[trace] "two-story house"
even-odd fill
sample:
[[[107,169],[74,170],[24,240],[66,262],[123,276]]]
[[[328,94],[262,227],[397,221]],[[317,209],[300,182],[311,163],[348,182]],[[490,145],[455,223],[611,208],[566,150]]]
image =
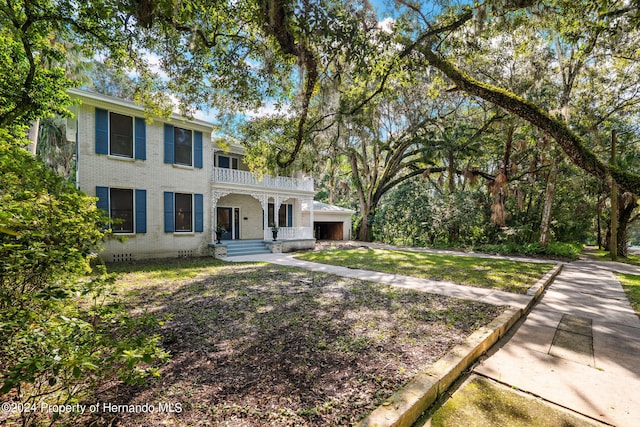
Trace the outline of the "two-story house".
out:
[[[257,176],[249,171],[243,160],[243,148],[233,144],[228,152],[215,147],[211,141],[212,125],[202,120],[188,120],[177,115],[167,118],[144,119],[144,109],[132,102],[81,90],[71,90],[70,94],[79,101],[74,119],[68,121],[68,135],[77,145],[77,184],[82,191],[98,198],[97,205],[108,213],[113,222],[113,234],[125,239],[108,239],[101,255],[108,262],[148,258],[208,255],[215,245],[215,231],[218,225],[226,230],[216,251],[220,255],[252,251],[286,251],[313,247],[313,212],[302,213],[303,206],[311,206],[314,194],[312,178],[300,176],[292,177]],[[278,226],[277,244],[272,243],[271,225]],[[238,249],[242,244],[251,246],[244,249]]]

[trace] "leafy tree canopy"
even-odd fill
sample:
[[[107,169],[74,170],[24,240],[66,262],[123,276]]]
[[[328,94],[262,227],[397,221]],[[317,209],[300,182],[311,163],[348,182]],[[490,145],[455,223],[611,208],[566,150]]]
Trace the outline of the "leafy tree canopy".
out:
[[[1,1],[0,6],[0,66],[7,71],[0,79],[0,127],[21,127],[36,118],[63,112],[68,100],[64,91],[71,83],[60,67],[44,65],[62,62],[66,53],[63,41],[73,40],[83,48],[89,59],[99,53],[115,69],[129,70],[137,76],[134,99],[156,107],[159,113],[173,108],[166,92],[175,93],[184,112],[197,107],[215,107],[222,115],[258,108],[269,103],[287,105],[289,114],[274,117],[272,125],[293,128],[274,145],[274,165],[289,167],[304,145],[312,145],[318,132],[328,126],[324,119],[329,115],[338,121],[341,116],[357,113],[395,79],[397,70],[408,70],[410,75],[438,70],[461,91],[488,101],[534,124],[552,137],[575,164],[602,180],[611,174],[622,187],[640,194],[640,176],[622,167],[612,167],[599,157],[572,124],[554,112],[568,106],[566,98],[595,63],[614,64],[620,70],[637,63],[637,28],[640,17],[638,5],[620,0],[593,0],[577,3],[568,0],[520,1],[489,0],[472,3],[442,1],[425,3],[402,1],[395,2],[394,24],[383,29],[368,3],[330,1],[300,2],[289,0],[242,0],[230,2],[147,0],[117,3],[100,0],[77,2],[69,0]],[[484,59],[498,56],[500,36],[526,31],[537,27],[537,38],[557,47],[570,62],[563,69],[564,90],[543,94],[528,90],[526,86],[508,85]],[[332,112],[325,111],[327,88],[340,90]],[[619,95],[634,98],[638,73],[625,74],[634,84]],[[544,69],[544,64],[532,62],[533,69],[515,70],[526,76]],[[550,67],[562,58],[549,56],[544,60]],[[507,54],[523,55],[523,44]],[[149,62],[150,58],[159,58],[157,65]],[[343,76],[351,76],[345,86]]]

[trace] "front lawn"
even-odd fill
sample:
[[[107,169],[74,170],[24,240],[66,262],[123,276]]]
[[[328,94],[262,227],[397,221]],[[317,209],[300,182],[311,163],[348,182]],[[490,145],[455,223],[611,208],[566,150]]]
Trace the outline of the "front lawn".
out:
[[[547,263],[535,263],[489,258],[484,258],[423,252],[399,250],[368,249],[361,248],[357,249],[341,249],[304,253],[299,258],[309,261],[348,267],[399,274],[435,280],[451,281],[459,284],[487,288],[492,288],[504,291],[523,294],[555,265]]]
[[[589,248],[582,253],[589,258],[599,261],[611,261],[611,257],[610,252],[602,249]],[[628,253],[627,257],[617,256],[617,262],[638,266],[640,266],[640,255],[636,254]]]
[[[542,400],[483,377],[474,376],[459,389],[440,407],[436,409],[429,421],[416,423],[417,425],[435,427],[457,427],[464,426],[468,427],[495,426],[524,427],[593,427],[597,425],[584,418],[577,416],[566,410],[562,410],[545,403]]]
[[[114,265],[109,268],[118,274],[117,285],[133,315],[144,312],[154,314],[161,324],[158,329],[172,358],[161,370],[162,376],[152,385],[132,388],[119,385],[96,397],[102,402],[131,405],[167,403],[180,406],[181,412],[142,412],[93,415],[121,426],[157,425],[302,426],[352,425],[360,420],[419,371],[440,358],[453,346],[503,312],[503,308],[346,278],[263,264],[228,264],[213,260],[178,261],[174,260],[135,265]]]
[[[624,274],[617,274],[617,278],[619,279],[626,294],[633,308],[638,316],[640,317],[640,275]]]

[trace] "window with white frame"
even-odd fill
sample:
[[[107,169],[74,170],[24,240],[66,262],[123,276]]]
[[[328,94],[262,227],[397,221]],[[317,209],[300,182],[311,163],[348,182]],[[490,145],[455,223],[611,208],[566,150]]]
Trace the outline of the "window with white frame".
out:
[[[186,233],[193,232],[200,233],[204,231],[204,201],[203,194],[191,193],[164,192],[164,218],[165,232],[170,233]]]
[[[192,202],[192,195],[190,194],[175,193],[175,232],[192,232],[193,228],[192,219],[193,215]]]
[[[114,233],[134,233],[134,207],[133,190],[129,189],[124,189],[110,188],[110,217],[112,221],[112,229]]]
[[[236,170],[239,169],[239,159],[236,157],[229,156],[223,155],[218,155],[217,158],[217,167],[221,168],[234,169]]]
[[[196,169],[203,169],[203,133],[200,131],[177,127],[169,124],[164,124],[164,163],[175,165],[192,167]]]
[[[146,160],[146,124],[143,118],[108,111],[100,108],[95,108],[95,150],[96,154],[103,154],[117,157],[142,160]]]
[[[98,186],[96,187],[97,207],[105,211],[109,217],[112,231],[115,233],[125,234],[130,233],[146,233],[147,223],[146,217],[147,195],[146,190],[141,189],[119,188],[114,188]]]
[[[293,227],[293,204],[281,204],[281,205],[278,211],[278,227]],[[268,203],[268,220],[267,222],[269,226],[275,223],[275,205],[272,203]]]
[[[133,158],[134,152],[134,134],[133,117],[111,112],[109,116],[109,154],[112,155]]]
[[[191,130],[175,127],[174,130],[174,154],[175,164],[191,166],[193,165],[193,158],[192,154],[193,150],[193,143],[192,132]]]

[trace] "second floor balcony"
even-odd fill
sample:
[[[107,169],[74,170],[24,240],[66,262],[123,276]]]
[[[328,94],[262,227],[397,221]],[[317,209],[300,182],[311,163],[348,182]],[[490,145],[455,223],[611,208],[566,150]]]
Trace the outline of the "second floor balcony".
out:
[[[213,167],[213,183],[241,185],[248,187],[255,187],[263,189],[280,190],[287,190],[307,192],[313,192],[313,179],[308,177],[304,178],[299,178],[264,175],[260,177],[250,172],[236,169]]]

